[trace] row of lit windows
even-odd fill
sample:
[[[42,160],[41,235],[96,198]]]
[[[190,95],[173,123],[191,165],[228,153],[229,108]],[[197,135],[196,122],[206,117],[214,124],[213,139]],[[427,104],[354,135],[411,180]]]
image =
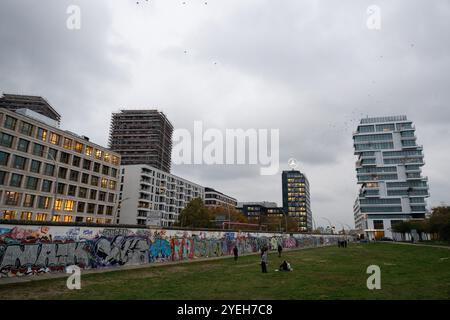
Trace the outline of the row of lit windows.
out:
[[[52,148],[48,148],[41,144],[33,143],[33,147],[31,151],[33,155],[45,158],[56,162],[59,154],[59,163],[70,164],[79,168],[82,162],[82,168],[86,170],[92,170],[99,173],[101,171],[103,174],[117,177],[117,169],[104,165],[102,167],[100,163],[78,157],[65,152],[56,150]],[[14,137],[5,133],[0,132],[0,145],[10,148],[13,148],[13,141]],[[20,138],[19,137],[16,148],[17,150],[25,153],[29,153],[30,141]],[[0,163],[6,166],[7,158],[9,154],[5,152],[1,152],[0,157]],[[26,158],[18,156],[15,156],[23,161],[17,164],[21,167],[19,168],[24,170]],[[13,166],[16,167],[16,160]]]
[[[115,197],[114,193],[98,192],[97,190],[93,189],[80,188],[78,194],[78,198],[94,200],[105,202],[114,203]],[[24,207],[32,207],[36,206],[39,208],[47,208],[48,204],[46,205],[43,203],[48,202],[49,197],[43,196],[36,197],[36,195],[32,194],[25,194],[23,204]],[[5,194],[5,204],[8,205],[19,206],[21,203],[21,199],[22,193],[11,191],[7,191]],[[67,194],[69,196],[75,197],[77,195],[75,186],[69,186]],[[58,189],[57,195],[65,195],[64,190]],[[37,203],[36,204],[36,199],[39,199]],[[60,185],[57,186],[60,187]]]
[[[23,211],[19,213],[13,210],[4,210],[1,216],[3,220],[14,220],[37,221],[47,221],[48,217],[51,216],[50,221],[55,222],[72,222],[74,221],[79,222],[83,222],[84,219],[88,223],[108,224],[112,223],[112,219],[108,219],[100,218],[95,219],[91,217],[75,217],[71,215],[65,215],[55,214],[51,215],[44,213],[37,213],[33,214],[32,212]]]
[[[111,154],[84,144],[78,141],[60,135],[54,132],[49,132],[48,130],[38,127],[37,126],[35,131],[35,126],[24,121],[19,122],[16,118],[6,115],[4,123],[4,127],[15,132],[17,128],[19,133],[32,137],[44,142],[48,142],[56,146],[61,146],[68,150],[73,150],[81,154],[84,154],[88,156],[93,156],[97,159],[109,162],[115,165],[119,165],[119,158],[116,156]]]
[[[5,171],[0,171],[0,185],[7,185],[18,188],[25,188],[31,190],[37,190],[39,189],[44,192],[52,192],[53,181],[45,179],[38,178],[31,176],[25,176],[21,174],[13,173],[9,173],[10,177],[8,185],[8,173]],[[104,178],[100,178],[95,176],[90,176],[90,186],[99,187],[105,189],[116,190],[116,181]],[[77,187],[78,186],[65,184],[66,183],[59,182],[57,186],[57,193],[62,194],[66,194],[70,196],[75,196]],[[83,175],[81,182],[87,184],[88,184],[89,175]],[[70,180],[78,182],[78,178],[71,173]],[[80,191],[89,189],[82,187],[78,187]],[[61,178],[67,174],[67,171],[64,175],[60,174],[59,177]]]

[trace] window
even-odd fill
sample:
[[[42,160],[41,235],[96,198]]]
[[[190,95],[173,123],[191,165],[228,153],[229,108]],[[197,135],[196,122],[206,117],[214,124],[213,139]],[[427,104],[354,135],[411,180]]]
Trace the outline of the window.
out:
[[[108,202],[113,203],[114,201],[114,194],[113,193],[109,193],[108,196]]]
[[[37,139],[41,140],[42,141],[46,141],[47,135],[47,130],[40,128],[38,128],[37,131]]]
[[[47,219],[47,214],[45,213],[38,213],[36,216],[36,221],[46,221]]]
[[[58,183],[57,188],[57,193],[60,194],[65,194],[65,190],[66,184],[62,183]]]
[[[91,161],[86,159],[84,159],[83,162],[83,169],[88,170],[90,170],[91,165]]]
[[[15,187],[19,187],[20,189],[23,176],[18,174],[13,173],[11,177],[10,184],[10,186]]]
[[[109,167],[104,165],[102,168],[102,174],[107,175],[109,175]]]
[[[110,180],[109,183],[109,189],[114,190],[116,189],[116,181]]]
[[[31,162],[30,171],[34,173],[40,173],[41,163],[41,162],[36,160],[32,160]]]
[[[4,185],[6,178],[6,172],[4,171],[0,171],[0,185]],[[0,193],[1,195],[1,191]]]
[[[84,213],[85,207],[85,202],[78,202],[77,207],[77,212],[82,213]]]
[[[6,191],[5,194],[4,204],[6,205],[10,205],[17,206],[19,205],[21,197],[21,194],[17,192],[10,191]]]
[[[94,164],[93,171],[99,173],[100,171],[100,163],[95,162]]]
[[[95,158],[101,160],[102,158],[102,152],[101,150],[97,150],[96,148],[95,153]]]
[[[78,188],[74,185],[69,185],[68,190],[68,196],[76,196],[76,188]]]
[[[109,153],[105,153],[104,156],[104,161],[109,162],[111,161],[111,157]]]
[[[11,210],[5,210],[3,214],[3,219],[6,220],[15,220],[16,218],[16,212]]]
[[[95,210],[95,204],[91,203],[88,203],[87,209],[87,213],[89,213],[93,214]]]
[[[48,152],[47,159],[54,161],[56,161],[58,152],[56,149],[50,148],[49,148]]]
[[[7,166],[7,165],[9,158],[9,154],[5,152],[1,151],[0,152],[0,165]]]
[[[96,190],[92,189],[90,191],[90,199],[92,200],[96,200],[97,192]]]
[[[70,175],[69,179],[72,181],[76,181],[77,183],[79,176],[79,172],[74,170],[72,170],[70,171]]]
[[[23,157],[19,156],[14,156],[14,160],[13,167],[15,169],[25,170],[25,166],[27,162],[27,159]]]
[[[41,190],[44,192],[51,192],[52,188],[52,181],[48,180],[46,180],[44,179],[43,181]]]
[[[11,148],[14,136],[1,132],[0,135],[0,145],[6,147]]]
[[[61,218],[61,216],[57,214],[53,214],[55,215],[52,215],[52,217],[51,221],[54,222],[60,222]]]
[[[8,116],[6,116],[5,123],[4,122],[4,127],[11,130],[15,130],[16,125],[17,121],[15,118]]]
[[[373,220],[374,229],[384,229],[383,224],[383,220]]]
[[[54,205],[54,209],[60,211],[62,207],[62,199],[57,198]]]
[[[78,196],[81,198],[86,198],[87,196],[87,188],[80,187],[79,190]]]
[[[86,219],[86,223],[91,223],[93,220],[93,218],[91,217],[87,217]]]
[[[47,219],[47,214],[43,213],[37,213],[36,220],[37,221],[46,221]]]
[[[108,184],[108,180],[106,178],[102,178],[101,183],[101,187],[103,188],[107,188]]]
[[[111,176],[115,178],[117,177],[117,169],[113,168],[111,168]]]
[[[113,207],[111,206],[107,206],[106,209],[106,215],[112,215],[113,211]]]
[[[91,176],[91,185],[94,186],[98,186],[99,178],[100,177],[95,176]]]
[[[119,165],[119,158],[116,156],[112,156],[112,163],[115,165]]]
[[[83,217],[76,217],[75,221],[78,222],[83,222]]]
[[[59,135],[55,133],[51,132],[50,135],[50,141],[49,139],[50,143],[51,143],[55,145],[59,145],[60,141],[60,135]]]
[[[45,164],[44,173],[45,175],[52,176],[54,175],[55,166],[51,164]]]
[[[39,178],[31,177],[27,177],[26,186],[25,186],[26,188],[31,190],[35,190],[37,189],[38,179]]]
[[[34,155],[42,157],[44,153],[44,146],[39,144],[35,143],[33,149],[33,153]]]
[[[93,148],[89,146],[86,146],[85,150],[85,154],[88,156],[92,156]]]
[[[78,167],[80,166],[81,158],[77,156],[73,156],[72,165]]]
[[[81,182],[85,184],[88,184],[89,176],[88,174],[84,173],[82,175]]]
[[[98,205],[97,212],[97,214],[104,214],[104,206],[102,205]]]
[[[98,200],[101,201],[106,201],[106,192],[99,192],[99,196]]]
[[[62,179],[66,179],[67,175],[68,169],[63,167],[59,167],[58,176],[58,177]]]
[[[43,196],[39,196],[38,201],[38,208],[41,209],[48,209],[49,207],[50,202],[50,198],[48,197]]]
[[[32,220],[32,216],[33,216],[32,212],[22,212],[21,215],[21,220],[26,220],[30,221]]]
[[[74,201],[72,200],[65,200],[64,207],[64,211],[73,211],[74,203]]]
[[[65,215],[64,218],[64,222],[72,222],[73,221],[73,217],[69,215]]]
[[[64,138],[63,142],[63,146],[66,150],[67,149],[71,150],[72,148],[72,140],[68,138]]]
[[[65,152],[61,152],[60,154],[60,158],[59,159],[61,163],[68,164],[69,162],[70,155],[69,154]]]
[[[25,122],[22,122],[20,128],[20,133],[30,136],[31,136],[33,128],[34,127],[30,124]]]
[[[23,206],[26,207],[33,207],[34,205],[35,195],[27,194],[26,194],[24,198]]]
[[[23,139],[19,139],[18,145],[17,146],[17,150],[23,152],[28,152],[29,142],[28,140]]]
[[[83,151],[83,144],[78,142],[75,142],[74,150],[77,152],[82,153]]]

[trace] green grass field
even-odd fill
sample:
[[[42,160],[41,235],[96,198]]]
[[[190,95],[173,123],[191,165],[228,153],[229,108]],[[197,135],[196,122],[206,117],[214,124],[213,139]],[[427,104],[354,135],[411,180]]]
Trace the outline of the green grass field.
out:
[[[331,247],[285,252],[282,258],[288,260],[294,268],[293,272],[274,272],[282,261],[275,253],[269,254],[269,274],[261,274],[258,255],[241,257],[237,263],[231,258],[226,259],[113,272],[86,275],[82,276],[82,290],[67,290],[64,278],[4,285],[0,285],[0,299],[450,299],[450,249],[380,243],[372,244],[353,244],[346,248]],[[381,290],[368,290],[366,286],[366,267],[373,264],[378,265],[381,269]]]

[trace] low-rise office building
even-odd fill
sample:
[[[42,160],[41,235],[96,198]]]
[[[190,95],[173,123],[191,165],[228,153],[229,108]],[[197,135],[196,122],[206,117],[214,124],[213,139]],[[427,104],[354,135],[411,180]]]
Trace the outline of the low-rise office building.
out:
[[[120,171],[121,175],[120,179],[119,209],[117,216],[117,222],[123,224],[135,224],[167,227],[172,225],[177,222],[180,213],[192,199],[197,198],[205,199],[205,191],[204,187],[192,182],[148,165],[127,165],[121,167]]]
[[[45,121],[39,121],[44,115],[33,117],[33,111],[18,110],[14,111],[0,108],[0,219],[13,220],[108,223],[112,223],[118,189],[118,180],[120,164],[120,155],[89,141],[87,137],[77,135],[50,125],[52,119]]]
[[[248,219],[249,223],[260,223],[263,217],[284,217],[284,212],[283,208],[278,206],[275,202],[270,202],[264,201],[262,202],[242,202],[238,203],[236,209],[244,214]]]
[[[210,207],[219,207],[236,208],[237,204],[237,200],[234,198],[209,187],[205,187],[205,206]]]

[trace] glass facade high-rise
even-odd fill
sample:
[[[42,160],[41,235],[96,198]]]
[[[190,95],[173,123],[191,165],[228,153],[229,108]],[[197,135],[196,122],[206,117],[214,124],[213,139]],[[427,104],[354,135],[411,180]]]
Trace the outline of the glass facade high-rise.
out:
[[[312,228],[312,215],[310,201],[309,183],[307,178],[304,174],[297,170],[282,171],[282,184],[283,206],[284,212],[290,217],[294,218],[298,223],[298,231],[310,231]]]
[[[360,186],[359,194],[354,205],[354,215],[356,228],[364,231],[365,235],[371,239],[378,239],[384,237],[392,238],[393,234],[391,229],[394,224],[409,219],[421,219],[425,217],[426,209],[426,197],[429,197],[427,178],[422,176],[421,168],[424,164],[423,147],[417,144],[414,124],[404,116],[388,116],[388,117],[363,118],[353,135],[354,145],[354,154],[358,156],[356,163],[357,182]]]

